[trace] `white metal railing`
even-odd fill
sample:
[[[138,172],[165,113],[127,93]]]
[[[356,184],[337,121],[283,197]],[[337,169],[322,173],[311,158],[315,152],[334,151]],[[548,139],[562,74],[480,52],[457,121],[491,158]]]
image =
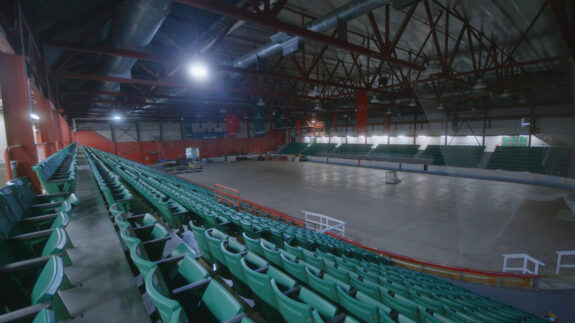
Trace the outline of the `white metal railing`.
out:
[[[557,259],[556,274],[559,275],[560,269],[561,268],[575,268],[575,264],[563,264],[561,263],[563,255],[564,256],[575,256],[575,250],[572,250],[568,251],[556,251],[557,255]]]
[[[534,274],[538,276],[539,266],[545,266],[545,264],[529,255],[527,254],[521,253],[519,254],[503,254],[504,259],[503,268],[503,272],[512,271],[517,270],[524,274]],[[522,267],[512,267],[508,266],[508,259],[523,259]],[[532,270],[529,269],[529,263],[534,263],[534,269]]]
[[[324,233],[329,231],[329,232],[345,237],[345,228],[346,222],[341,220],[337,219],[324,215],[308,211],[302,210],[305,216],[305,222],[306,228],[312,230]]]

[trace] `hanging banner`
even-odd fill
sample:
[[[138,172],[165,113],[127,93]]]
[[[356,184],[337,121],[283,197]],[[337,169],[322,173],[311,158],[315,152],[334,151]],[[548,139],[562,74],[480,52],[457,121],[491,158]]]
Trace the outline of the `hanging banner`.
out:
[[[390,118],[389,114],[386,114],[384,117],[384,125],[383,130],[385,131],[389,131],[390,122]]]
[[[367,112],[368,112],[367,108],[368,100],[367,92],[361,91],[356,93],[356,107],[357,111],[356,118],[356,129],[357,135],[367,135],[368,121]]]
[[[281,113],[277,112],[275,114],[275,129],[281,129],[282,127],[282,122]]]
[[[301,120],[297,120],[296,123],[296,136],[300,137],[302,134]]]
[[[240,131],[241,126],[240,119],[239,117],[234,114],[227,113],[226,118],[226,125],[227,137],[230,138],[236,138],[236,137]]]
[[[337,128],[338,126],[337,121],[338,123],[337,116],[334,112],[334,114],[332,114],[332,120],[331,131],[332,135],[335,135],[337,132]]]
[[[264,114],[265,106],[263,105],[254,105],[253,121],[254,137],[264,137],[265,135],[265,112]]]

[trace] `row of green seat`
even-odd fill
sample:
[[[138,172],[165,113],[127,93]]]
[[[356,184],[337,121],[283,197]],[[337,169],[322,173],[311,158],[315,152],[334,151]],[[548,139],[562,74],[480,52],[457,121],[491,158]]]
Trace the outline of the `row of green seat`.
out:
[[[102,160],[110,169],[114,169],[114,171],[117,175],[150,203],[153,207],[166,222],[175,227],[181,228],[182,219],[185,217],[187,211],[184,207],[174,200],[157,190],[150,182],[156,183],[144,173],[137,169],[129,168],[125,165],[115,164],[108,158]],[[88,153],[93,153],[93,149],[87,148]]]
[[[476,167],[482,156],[485,148],[484,146],[470,145],[428,145],[423,152],[421,157],[433,159],[433,165],[442,165],[462,167]]]
[[[119,177],[105,166],[102,161],[86,150],[85,155],[100,190],[108,207],[116,203],[120,208],[128,213],[133,197],[129,191],[120,181]]]
[[[380,144],[369,153],[370,156],[388,157],[405,158],[410,158],[418,153],[419,145],[403,144]]]
[[[131,199],[128,200],[121,198],[115,203],[111,204],[110,212],[118,229],[120,238],[126,247],[131,261],[137,269],[138,273],[142,278],[146,292],[154,305],[163,322],[211,321],[252,322],[243,312],[243,308],[219,282],[212,280],[207,270],[197,261],[198,257],[194,251],[170,232],[165,226],[148,213],[136,215],[129,213]],[[86,154],[93,164],[94,175],[101,173],[103,169],[108,170],[104,165],[98,165],[101,161],[88,150]],[[174,239],[177,245],[166,253],[167,247]],[[106,197],[107,186],[100,186],[102,194]],[[123,192],[124,188],[122,183],[114,181]]]
[[[146,214],[138,216],[128,215],[115,204],[110,210],[119,229],[122,240],[129,249],[130,258],[137,268],[143,279],[146,291],[156,308],[163,322],[183,322],[194,321],[209,322],[213,321],[222,322],[253,322],[243,314],[243,307],[220,283],[210,277],[209,272],[197,261],[198,255],[182,241],[166,255],[165,251],[167,242],[174,239],[168,230],[159,223],[150,214]]]
[[[35,194],[27,178],[17,178],[0,189],[0,279],[2,287],[0,291],[0,321],[15,321],[54,322],[70,318],[70,315],[57,292],[72,287],[64,272],[64,267],[72,263],[67,251],[72,244],[65,230],[69,222],[73,207],[79,203],[74,193],[58,193],[42,195]]]
[[[77,154],[78,150],[77,143],[73,143],[53,154],[43,161],[32,167],[45,191],[49,193],[66,192],[74,192],[76,181]]]
[[[308,144],[304,143],[290,143],[281,149],[279,153],[282,154],[298,154],[308,146]]]
[[[313,287],[306,285],[326,297],[336,299],[341,303],[347,297],[337,290],[338,286],[346,293],[345,284],[359,290],[358,285],[363,288],[360,298],[365,296],[388,307],[390,311],[384,313],[391,314],[396,320],[400,313],[405,320],[435,321],[441,319],[456,321],[461,320],[475,321],[482,317],[494,317],[489,312],[494,309],[504,317],[522,317],[528,320],[536,320],[533,316],[484,297],[479,296],[431,276],[387,265],[385,259],[376,255],[329,236],[270,219],[231,209],[214,201],[214,196],[192,184],[183,180],[100,151],[103,159],[109,159],[121,164],[125,167],[137,168],[156,180],[156,188],[177,201],[191,211],[189,216],[193,221],[190,226],[202,251],[202,258],[215,264],[225,276],[226,271],[232,272],[227,263],[213,254],[215,249],[205,245],[201,247],[201,237],[206,235],[206,228],[218,228],[210,231],[210,238],[219,235],[219,230],[232,235],[243,233],[243,239],[249,250],[255,254],[250,245],[262,245],[261,237],[270,241],[278,248],[285,248],[285,250],[275,250],[271,243],[267,253],[262,256],[286,273],[290,273],[287,268],[289,261],[309,264],[303,269],[292,268],[293,278],[302,277],[310,281],[316,279],[308,275],[329,271],[328,276],[341,282],[333,290],[333,284],[323,282]],[[359,309],[348,304],[345,308],[348,313],[359,313]],[[320,255],[330,258],[329,270],[326,261],[316,259]],[[391,304],[398,299],[402,301],[393,306],[385,305],[384,300]],[[243,291],[241,281],[236,278],[238,289]],[[391,295],[396,298],[390,299],[382,294]],[[474,302],[482,306],[471,307]],[[365,304],[363,298],[358,304]],[[275,251],[279,251],[279,261]],[[374,302],[376,308],[382,307]],[[369,310],[373,310],[374,306],[369,306]],[[283,288],[280,282],[279,291]],[[326,294],[329,289],[332,293]]]
[[[341,145],[335,148],[331,153],[335,154],[352,155],[367,155],[370,151],[373,145],[371,144],[341,144]]]
[[[522,171],[561,176],[566,176],[568,171],[569,164],[569,160],[571,152],[569,148],[555,147],[534,147],[512,146],[497,146],[487,165],[487,169],[498,169],[516,171]]]
[[[314,143],[300,153],[303,155],[309,156],[313,156],[319,154],[325,154],[329,153],[334,150],[337,145],[336,144],[322,143]]]

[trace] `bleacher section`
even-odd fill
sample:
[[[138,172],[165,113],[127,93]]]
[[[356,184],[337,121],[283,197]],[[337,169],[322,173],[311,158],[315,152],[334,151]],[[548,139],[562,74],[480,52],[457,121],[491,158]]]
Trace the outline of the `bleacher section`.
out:
[[[422,154],[422,157],[433,159],[433,165],[442,165],[462,167],[476,167],[484,151],[485,147],[483,146],[450,145],[449,145],[428,145]]]
[[[326,154],[331,152],[336,146],[336,144],[320,143],[313,143],[306,149],[301,152],[302,155],[306,155],[311,156],[319,154]]]
[[[73,246],[65,230],[69,223],[72,209],[79,201],[72,192],[38,195],[34,193],[31,185],[26,178],[17,178],[0,189],[0,277],[1,281],[0,296],[0,321],[54,322],[70,319],[71,315],[59,296],[59,291],[73,287],[64,272],[64,267],[73,264],[66,249]]]
[[[398,144],[380,144],[370,152],[371,156],[398,158],[410,158],[417,154],[420,145]]]
[[[487,169],[497,169],[517,171],[524,171],[538,173],[544,173],[543,161],[546,153],[546,148],[542,147],[501,146],[496,148],[487,165]]]
[[[74,143],[55,153],[42,162],[32,167],[36,173],[39,180],[46,192],[50,193],[65,192],[71,192],[75,190],[76,176],[77,154],[77,144]]]
[[[110,208],[120,232],[121,238],[130,250],[130,257],[143,277],[146,290],[164,322],[191,321],[209,321],[248,322],[254,319],[234,294],[253,301],[253,309],[267,321],[278,321],[280,315],[287,322],[359,322],[411,322],[542,321],[534,316],[429,275],[389,265],[386,258],[328,235],[231,208],[215,201],[213,193],[184,180],[117,156],[92,149],[87,149],[94,162],[105,164],[107,170],[115,173],[124,179],[123,174],[130,174],[142,180],[124,181],[135,191],[148,192],[154,189],[155,193],[138,193],[159,211],[160,207],[152,201],[159,198],[176,202],[188,211],[179,215],[181,222],[170,222],[171,227],[185,233],[192,232],[200,252],[199,256],[185,244],[178,244],[173,251],[168,253],[162,248],[168,240],[178,238],[148,214],[132,215],[114,203]],[[231,287],[220,278],[232,281]],[[99,172],[105,168],[96,166]]]
[[[571,152],[569,148],[557,147],[552,147],[548,149],[547,157],[544,160],[544,166],[545,174],[551,175],[562,176],[566,176],[568,172],[570,157]]]
[[[372,144],[341,144],[341,145],[336,148],[336,149],[332,151],[333,154],[350,155],[367,155],[367,153],[371,150],[372,146]]]
[[[282,148],[282,150],[278,153],[281,154],[297,154],[304,150],[308,145],[305,143],[291,143]]]

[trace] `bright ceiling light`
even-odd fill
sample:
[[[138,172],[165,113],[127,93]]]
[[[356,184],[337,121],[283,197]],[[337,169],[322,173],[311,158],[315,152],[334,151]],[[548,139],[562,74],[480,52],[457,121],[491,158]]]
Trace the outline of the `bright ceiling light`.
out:
[[[370,103],[375,104],[376,104],[380,103],[380,101],[378,97],[376,96],[378,95],[374,95],[370,101]]]
[[[320,104],[318,103],[317,103],[314,108],[315,111],[322,111],[322,108]]]
[[[258,107],[262,107],[266,105],[264,100],[260,97],[257,102],[256,104]]]
[[[112,119],[117,121],[122,120],[122,116],[118,115],[114,115],[113,114]]]
[[[187,70],[189,75],[194,79],[201,81],[205,80],[209,78],[209,69],[207,65],[203,62],[201,61],[193,61],[187,65]]]
[[[31,113],[30,116],[31,119],[35,120],[39,120],[41,118],[35,113]]]

